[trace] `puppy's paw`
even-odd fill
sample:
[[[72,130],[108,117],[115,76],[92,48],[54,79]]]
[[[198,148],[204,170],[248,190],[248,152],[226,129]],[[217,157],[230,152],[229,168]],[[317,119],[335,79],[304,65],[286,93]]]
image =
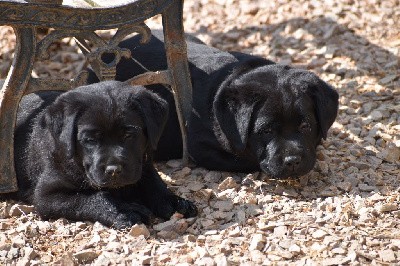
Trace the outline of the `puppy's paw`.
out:
[[[143,223],[145,224],[149,224],[151,219],[153,218],[153,215],[151,211],[145,207],[139,204],[133,203],[127,203],[122,205],[121,204],[120,209],[121,213],[119,214],[118,215],[113,223],[113,227],[120,229],[127,228],[132,226],[135,224],[139,224]]]
[[[122,213],[118,215],[113,222],[112,227],[116,228],[117,229],[125,229],[131,227],[136,224],[140,224],[143,223],[141,215],[140,215],[136,213],[128,213],[130,214],[124,213]]]
[[[186,218],[193,217],[197,215],[198,213],[197,208],[194,204],[194,203],[190,201],[177,196],[176,197],[175,205],[174,207],[176,212],[181,213]]]
[[[177,212],[181,214],[186,218],[193,217],[197,215],[197,209],[195,205],[190,201],[184,199],[180,197],[175,195],[171,195],[166,198],[162,202],[162,203],[158,205],[154,211],[157,216],[165,219],[169,219],[175,212]]]

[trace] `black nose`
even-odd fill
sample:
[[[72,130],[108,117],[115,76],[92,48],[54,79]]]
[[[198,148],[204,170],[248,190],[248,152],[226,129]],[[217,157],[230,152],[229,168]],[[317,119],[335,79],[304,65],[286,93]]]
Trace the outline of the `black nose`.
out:
[[[119,175],[122,171],[122,166],[120,165],[108,165],[105,170],[105,174],[110,177],[115,177]]]
[[[288,156],[284,158],[284,164],[286,168],[289,168],[289,170],[296,170],[301,162],[301,157],[299,156]]]

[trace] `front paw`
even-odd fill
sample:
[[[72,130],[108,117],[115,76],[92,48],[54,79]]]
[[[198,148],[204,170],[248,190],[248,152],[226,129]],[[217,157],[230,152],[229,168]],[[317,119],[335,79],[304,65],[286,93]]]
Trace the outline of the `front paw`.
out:
[[[130,214],[124,213],[119,213],[111,225],[111,227],[113,227],[117,229],[124,229],[129,228],[136,224],[139,224],[144,223],[144,222],[139,214],[133,213],[128,213]]]
[[[182,198],[178,196],[176,196],[174,207],[176,212],[180,213],[180,214],[184,215],[184,218],[187,218],[196,216],[198,213],[197,208],[194,204],[194,203],[188,200]]]
[[[152,217],[153,219],[153,215],[150,210],[143,206],[135,203],[127,203],[120,206],[120,212],[115,219],[115,221],[113,221],[112,226],[118,229],[121,229],[128,228],[136,224],[142,224],[140,223],[149,224],[151,219]]]
[[[170,195],[172,196],[169,196],[159,204],[156,208],[155,212],[156,216],[160,217],[164,219],[168,219],[176,212],[180,213],[181,214],[186,218],[193,217],[197,215],[197,207],[192,202],[175,195]]]

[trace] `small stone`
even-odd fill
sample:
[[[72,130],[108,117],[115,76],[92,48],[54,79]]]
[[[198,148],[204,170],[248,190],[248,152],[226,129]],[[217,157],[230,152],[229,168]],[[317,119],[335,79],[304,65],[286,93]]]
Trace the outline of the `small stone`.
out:
[[[73,254],[73,257],[79,262],[77,263],[85,264],[90,263],[95,260],[98,256],[99,255],[95,252],[91,250],[84,250]]]
[[[184,243],[185,242],[196,242],[197,238],[195,235],[192,235],[191,234],[183,236]]]
[[[372,111],[369,115],[368,118],[372,119],[374,121],[381,121],[383,117],[383,116],[382,112],[378,110],[376,110]]]
[[[147,225],[141,224],[134,224],[136,225],[132,226],[130,231],[129,234],[130,235],[134,237],[136,237],[142,235],[146,238],[148,238],[150,235],[150,233],[146,226]]]
[[[369,164],[360,162],[349,162],[349,165],[352,166],[356,167],[357,169],[362,170],[370,169],[372,167]]]
[[[57,260],[54,264],[57,265],[74,266],[75,265],[74,260],[72,253],[68,252],[69,253],[64,254],[61,258]]]
[[[339,254],[343,255],[347,253],[347,251],[345,249],[341,248],[335,248],[330,251],[335,254]]]
[[[175,221],[173,220],[169,220],[164,222],[156,224],[153,225],[153,229],[157,231],[168,230],[173,230],[173,228]]]
[[[34,212],[34,206],[27,205],[15,204],[10,208],[9,215],[13,217],[17,217],[23,215],[25,215],[29,213]]]
[[[184,167],[184,168],[174,173],[174,178],[179,179],[184,178],[190,174],[191,173],[191,169],[188,167]]]
[[[285,237],[288,231],[287,226],[278,226],[274,228],[274,235],[277,237]]]
[[[213,207],[225,212],[230,211],[232,210],[234,205],[233,205],[232,201],[226,200],[228,201],[217,201],[214,205]]]
[[[94,266],[109,266],[111,264],[111,260],[105,256],[104,255],[100,255],[94,262]]]
[[[30,260],[26,258],[23,258],[17,262],[16,265],[17,266],[27,266],[31,265],[31,264]]]
[[[194,197],[199,201],[209,201],[213,193],[213,190],[211,189],[200,189],[194,193]]]
[[[232,178],[234,177],[228,177],[226,178],[219,184],[218,189],[222,191],[223,190],[234,188],[238,188],[240,185],[236,183],[236,181]]]
[[[373,191],[377,188],[373,186],[372,186],[362,183],[358,185],[358,186],[360,190],[360,191],[369,192]]]
[[[188,183],[186,187],[191,191],[195,191],[194,192],[201,190],[204,186],[204,183],[195,181],[193,182]]]
[[[266,237],[262,234],[254,234],[251,239],[250,243],[249,250],[262,250],[264,246],[266,241]]]
[[[221,254],[220,254],[215,257],[214,256],[214,260],[216,264],[216,266],[229,266],[230,264],[226,256]]]
[[[346,192],[349,192],[351,190],[352,186],[352,184],[350,182],[346,181],[342,182],[340,182],[336,184],[337,187],[342,190]]]
[[[205,266],[214,266],[215,264],[215,262],[213,258],[209,257],[200,257],[202,258],[198,258],[195,262],[194,265]]]
[[[320,239],[326,236],[327,235],[329,234],[326,231],[319,229],[315,231],[312,235],[313,238]]]
[[[398,210],[398,208],[397,204],[391,203],[386,203],[382,205],[379,209],[380,212],[390,212]]]
[[[396,260],[395,254],[394,254],[393,250],[389,249],[384,249],[386,250],[381,250],[379,253],[379,255],[382,261],[387,262],[395,262]]]
[[[20,235],[17,236],[12,239],[12,245],[15,247],[17,247],[21,248],[25,246],[26,242],[24,238]]]
[[[152,261],[153,257],[148,255],[145,255],[139,258],[139,262],[143,265],[150,265]]]
[[[297,244],[294,244],[290,246],[288,250],[291,252],[296,253],[300,253],[301,251],[300,245],[299,247]]]
[[[208,172],[205,176],[204,179],[207,182],[218,183],[222,176],[223,175],[219,172],[213,171]]]

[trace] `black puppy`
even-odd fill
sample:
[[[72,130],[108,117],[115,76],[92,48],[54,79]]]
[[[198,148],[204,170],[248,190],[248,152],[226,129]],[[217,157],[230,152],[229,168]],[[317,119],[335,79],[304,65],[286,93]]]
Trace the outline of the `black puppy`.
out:
[[[316,157],[316,148],[322,138],[326,138],[328,130],[336,118],[338,106],[338,94],[334,89],[311,72],[277,64],[262,58],[241,53],[229,53],[207,46],[195,37],[187,36],[189,64],[193,88],[193,111],[188,126],[188,148],[190,156],[200,166],[215,170],[247,172],[262,170],[272,178],[283,178],[299,176],[308,173],[314,166]],[[120,43],[122,47],[131,49],[134,60],[130,59],[123,60],[117,68],[117,80],[125,80],[144,72],[143,67],[153,71],[167,68],[161,32],[155,31],[149,44],[141,45],[137,36]],[[156,159],[163,160],[181,157],[181,140],[176,113],[171,112],[164,132],[157,147]],[[174,104],[171,92],[163,86],[150,86],[149,88],[158,93],[169,102],[172,112]],[[93,74],[90,81],[95,82]]]
[[[196,215],[196,208],[192,203],[173,194],[159,176],[152,163],[152,152],[156,146],[168,116],[168,104],[164,100],[140,86],[133,87],[117,81],[109,81],[81,87],[62,94],[58,92],[44,92],[25,96],[20,103],[15,138],[15,160],[19,191],[13,195],[17,199],[33,203],[40,216],[47,219],[63,217],[74,220],[98,221],[105,225],[120,228],[128,227],[136,223],[148,223],[152,214],[167,219],[176,211],[187,217]]]

